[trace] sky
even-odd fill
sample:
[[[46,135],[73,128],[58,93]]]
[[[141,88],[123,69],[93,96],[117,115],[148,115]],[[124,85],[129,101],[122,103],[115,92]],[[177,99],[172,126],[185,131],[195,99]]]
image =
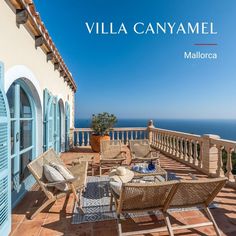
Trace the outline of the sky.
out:
[[[115,0],[73,0],[69,1],[63,0],[34,0],[36,7],[52,38],[73,76],[76,82],[78,89],[76,93],[76,118],[88,118],[95,113],[105,112],[113,113],[119,118],[148,118],[223,119],[236,119],[236,49],[235,45],[236,39],[235,27],[236,23],[236,0],[225,1],[217,0]],[[144,24],[159,22],[195,22],[198,21],[214,22],[214,27],[218,34],[214,35],[150,35],[136,35],[130,30],[128,34],[110,35],[103,35],[89,34],[84,22],[104,22],[106,30],[111,21],[116,32],[122,21],[129,30],[137,22],[144,22]],[[215,52],[218,56],[218,60],[188,60],[183,57],[185,51]],[[216,43],[216,46],[194,46],[195,43]]]

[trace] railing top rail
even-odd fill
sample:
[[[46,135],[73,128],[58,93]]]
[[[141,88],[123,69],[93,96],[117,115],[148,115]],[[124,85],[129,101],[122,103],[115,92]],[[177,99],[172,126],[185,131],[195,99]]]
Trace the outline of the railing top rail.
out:
[[[210,141],[211,143],[216,145],[219,146],[229,147],[229,146],[233,148],[236,148],[236,141],[224,139],[216,139],[210,138]]]
[[[116,127],[111,130],[112,131],[144,131],[148,128],[144,127]],[[75,132],[86,131],[90,132],[93,130],[90,128],[75,128],[74,130]]]
[[[165,129],[155,128],[150,128],[151,131],[157,131],[173,135],[183,137],[190,139],[200,140],[202,137],[199,135],[187,133],[182,132],[178,131],[174,131]]]
[[[77,132],[82,131],[86,131],[91,132],[93,130],[90,128],[74,128],[74,131]]]

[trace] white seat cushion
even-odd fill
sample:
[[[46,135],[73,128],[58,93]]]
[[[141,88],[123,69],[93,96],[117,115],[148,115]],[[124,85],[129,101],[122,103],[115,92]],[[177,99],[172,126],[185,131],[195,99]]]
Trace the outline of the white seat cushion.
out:
[[[49,182],[54,183],[52,182],[57,182],[64,181],[65,179],[60,173],[59,171],[58,171],[53,167],[49,165],[45,164],[43,167],[44,171],[44,174],[46,178],[48,181]],[[68,189],[68,185],[65,183],[60,183],[54,186],[61,191],[67,191]]]

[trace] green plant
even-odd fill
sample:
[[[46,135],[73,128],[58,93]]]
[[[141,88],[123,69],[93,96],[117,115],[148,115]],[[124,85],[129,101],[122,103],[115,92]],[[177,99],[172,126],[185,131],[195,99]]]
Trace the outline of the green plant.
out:
[[[96,135],[100,135],[102,136],[107,135],[117,121],[117,119],[115,115],[107,113],[108,112],[104,112],[96,115],[94,113],[92,116],[91,128],[92,128],[94,134]]]

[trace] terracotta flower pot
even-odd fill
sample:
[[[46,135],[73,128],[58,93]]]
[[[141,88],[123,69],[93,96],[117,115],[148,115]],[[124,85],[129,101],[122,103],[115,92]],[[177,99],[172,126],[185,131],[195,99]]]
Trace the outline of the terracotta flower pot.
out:
[[[110,136],[109,135],[101,136],[92,134],[90,138],[90,142],[92,150],[95,152],[100,152],[100,145],[101,141],[106,140],[110,140]]]

